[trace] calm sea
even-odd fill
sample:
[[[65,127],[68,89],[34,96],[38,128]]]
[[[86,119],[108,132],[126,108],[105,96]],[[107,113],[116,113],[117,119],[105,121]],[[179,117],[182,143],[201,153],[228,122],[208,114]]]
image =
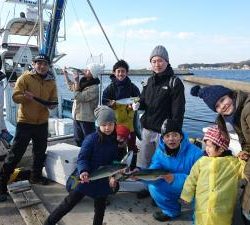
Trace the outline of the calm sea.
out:
[[[209,109],[204,103],[202,99],[190,95],[190,90],[193,85],[184,81],[186,101],[186,107],[184,125],[183,130],[187,132],[190,137],[202,137],[202,128],[211,124],[208,122],[212,122],[216,119],[216,114]],[[238,80],[248,82],[250,82],[250,70],[195,70],[192,71],[195,75],[200,76],[215,78],[225,79]],[[60,94],[61,98],[72,98],[72,93],[68,91],[68,90],[63,80],[63,76],[57,76],[58,81]],[[131,79],[141,90],[142,88],[141,82],[147,80],[148,76],[130,76]],[[102,90],[111,82],[108,76],[102,76]],[[196,121],[200,119],[202,121]]]

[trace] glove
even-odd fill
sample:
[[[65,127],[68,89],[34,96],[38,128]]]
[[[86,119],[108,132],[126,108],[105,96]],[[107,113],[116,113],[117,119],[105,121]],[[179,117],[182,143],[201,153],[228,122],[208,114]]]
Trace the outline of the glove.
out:
[[[133,111],[135,111],[139,109],[140,103],[138,102],[134,103],[132,103],[132,107]]]

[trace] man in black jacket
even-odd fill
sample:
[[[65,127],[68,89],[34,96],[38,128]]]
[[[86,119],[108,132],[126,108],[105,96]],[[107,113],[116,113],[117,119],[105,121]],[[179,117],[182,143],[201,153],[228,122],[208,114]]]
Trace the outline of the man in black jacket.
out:
[[[133,103],[133,109],[135,110],[140,109],[145,111],[141,118],[142,130],[142,135],[141,148],[137,156],[137,167],[142,168],[147,168],[149,165],[159,139],[161,127],[164,120],[168,118],[178,121],[179,125],[182,126],[185,109],[185,103],[184,86],[181,80],[173,75],[174,73],[169,61],[168,53],[164,46],[159,45],[154,48],[150,56],[150,61],[153,71],[153,75],[148,79],[147,83],[144,87],[141,95],[139,103]]]

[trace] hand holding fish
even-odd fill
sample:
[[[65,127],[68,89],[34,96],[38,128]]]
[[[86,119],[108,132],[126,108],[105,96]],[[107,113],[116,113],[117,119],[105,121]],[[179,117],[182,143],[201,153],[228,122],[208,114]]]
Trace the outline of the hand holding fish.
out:
[[[165,179],[166,182],[168,183],[172,183],[174,179],[174,175],[170,173],[169,173],[165,175],[161,175],[162,178]]]
[[[110,177],[109,182],[109,184],[111,188],[115,188],[117,185],[117,181],[114,177]]]
[[[109,101],[108,105],[112,108],[115,109],[116,105],[116,101],[114,100],[109,100]]]
[[[250,156],[250,154],[246,151],[240,151],[237,155],[237,157],[241,159],[242,160],[243,160],[247,161]]]
[[[89,183],[89,173],[85,171],[86,172],[82,172],[80,175],[80,182],[83,183]]]
[[[24,91],[23,95],[26,99],[31,100],[33,100],[34,96],[34,94],[32,92],[28,91]]]

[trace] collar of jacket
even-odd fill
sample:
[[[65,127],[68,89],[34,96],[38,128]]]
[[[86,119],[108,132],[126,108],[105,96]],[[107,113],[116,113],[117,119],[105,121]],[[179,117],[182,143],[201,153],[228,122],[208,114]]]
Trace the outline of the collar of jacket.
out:
[[[31,72],[33,73],[31,75],[35,76],[39,76],[40,77],[44,80],[55,80],[55,78],[53,74],[49,71],[48,71],[46,75],[41,75],[37,73],[35,69],[34,68]]]
[[[155,81],[156,82],[165,80],[170,77],[173,76],[174,76],[174,72],[170,64],[169,63],[166,69],[164,69],[166,70],[160,73],[157,73],[153,72],[153,77]]]

